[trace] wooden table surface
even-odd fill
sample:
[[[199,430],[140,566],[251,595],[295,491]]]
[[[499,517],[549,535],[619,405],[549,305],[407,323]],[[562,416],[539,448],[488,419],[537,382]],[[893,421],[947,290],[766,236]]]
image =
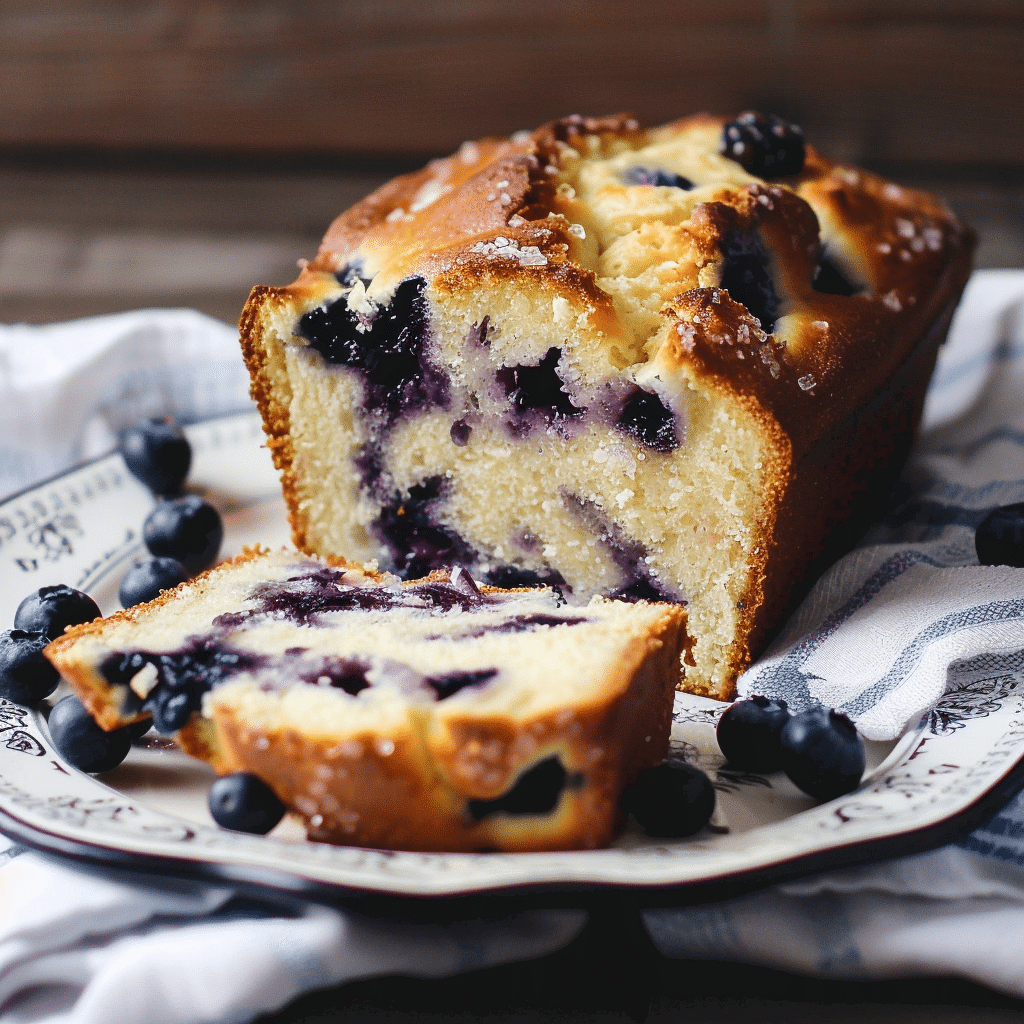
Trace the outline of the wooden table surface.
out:
[[[250,287],[255,283],[282,284],[294,278],[297,258],[312,256],[330,218],[390,175],[398,164],[380,165],[376,170],[275,160],[175,161],[136,156],[78,156],[58,160],[10,156],[0,160],[0,322],[44,323],[146,306],[193,307],[226,321],[235,322]],[[565,950],[536,962],[500,967],[444,981],[387,978],[362,981],[306,996],[267,1020],[277,1024],[325,1022],[570,1021],[699,1021],[708,1024],[795,1024],[820,1020],[880,1024],[994,1024],[1020,1020],[1024,1004],[965,982],[945,980],[849,983],[796,978],[774,971],[714,963],[674,962],[660,957],[648,944],[633,911],[603,905],[582,935]],[[932,169],[901,177],[904,182],[935,190],[980,231],[979,267],[1024,267],[1024,180],[1008,171],[960,174]]]

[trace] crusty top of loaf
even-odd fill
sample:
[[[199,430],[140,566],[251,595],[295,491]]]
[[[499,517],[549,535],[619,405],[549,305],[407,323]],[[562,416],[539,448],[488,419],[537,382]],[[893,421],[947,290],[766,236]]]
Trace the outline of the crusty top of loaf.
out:
[[[783,428],[797,453],[877,391],[955,296],[968,276],[974,237],[940,201],[862,170],[828,161],[808,144],[801,174],[769,181],[751,174],[720,152],[724,118],[700,115],[645,131],[632,116],[568,117],[506,139],[465,143],[456,153],[385,185],[334,220],[316,257],[284,293],[312,305],[347,293],[350,307],[368,312],[385,303],[401,280],[420,275],[440,294],[511,282],[571,299],[584,316],[586,333],[618,368],[643,365],[664,379],[679,375],[754,402]],[[726,244],[737,234],[756,239],[766,256],[781,306],[770,336],[753,313],[720,286]],[[632,166],[661,166],[692,179],[693,190],[624,184],[621,172]],[[861,291],[852,297],[814,290],[813,279],[822,248]]]

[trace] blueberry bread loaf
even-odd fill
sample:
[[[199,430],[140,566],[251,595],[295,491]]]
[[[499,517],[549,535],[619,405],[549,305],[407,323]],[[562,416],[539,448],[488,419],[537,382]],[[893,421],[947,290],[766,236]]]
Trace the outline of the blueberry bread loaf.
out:
[[[385,185],[333,222],[316,257],[289,287],[254,289],[241,319],[242,345],[288,504],[295,543],[303,550],[367,560],[410,578],[456,560],[496,586],[548,583],[576,604],[597,594],[685,602],[694,649],[684,668],[684,689],[723,698],[809,581],[866,527],[886,496],[908,452],[937,350],[969,271],[974,238],[940,202],[862,171],[830,162],[805,143],[800,130],[775,118],[747,113],[733,122],[704,115],[644,131],[631,117],[567,118],[506,140],[466,143],[457,153]]]
[[[221,773],[245,771],[259,776],[305,824],[311,839],[384,848],[427,850],[528,850],[590,848],[607,844],[619,823],[618,797],[640,770],[660,762],[667,750],[673,696],[685,639],[685,613],[677,605],[596,600],[585,607],[568,607],[549,589],[502,590],[479,586],[464,570],[439,571],[413,583],[290,552],[249,552],[146,604],[74,629],[48,647],[47,655],[105,729],[151,714],[156,727]]]

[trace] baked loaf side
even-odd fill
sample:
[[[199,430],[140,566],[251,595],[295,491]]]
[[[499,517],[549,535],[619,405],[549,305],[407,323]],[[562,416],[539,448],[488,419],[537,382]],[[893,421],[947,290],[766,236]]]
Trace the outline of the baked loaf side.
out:
[[[601,119],[569,118],[505,140],[479,142],[385,186],[334,221],[316,258],[288,288],[254,288],[241,320],[242,344],[289,508],[295,543],[306,551],[370,560],[408,577],[457,561],[494,585],[552,584],[576,604],[598,594],[686,602],[693,648],[682,685],[691,691],[729,698],[736,678],[792,605],[803,583],[865,528],[890,489],[909,448],[936,353],[970,269],[973,236],[936,199],[832,162],[798,139],[799,163],[749,172],[741,162],[745,143],[723,152],[724,119],[700,116],[646,131],[625,116]]]
[[[479,586],[460,568],[409,583],[289,552],[262,552],[236,558],[148,604],[70,631],[47,648],[47,655],[106,729],[152,714],[157,727],[221,773],[245,771],[261,777],[305,824],[310,839],[383,848],[427,850],[529,850],[591,848],[608,844],[620,824],[619,797],[640,770],[660,762],[667,750],[673,696],[685,637],[685,614],[677,605],[598,601],[570,609],[549,589],[501,590]]]

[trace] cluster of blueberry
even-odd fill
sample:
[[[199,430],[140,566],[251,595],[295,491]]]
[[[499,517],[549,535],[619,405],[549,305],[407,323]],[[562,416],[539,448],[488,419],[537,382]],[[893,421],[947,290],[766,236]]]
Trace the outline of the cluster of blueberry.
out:
[[[44,646],[62,635],[67,627],[92,621],[102,613],[92,597],[65,584],[43,587],[23,600],[16,611],[13,629],[0,633],[0,695],[22,705],[36,705],[54,692],[60,680],[56,669],[42,654]],[[153,558],[135,565],[126,573],[118,593],[125,608],[156,597],[159,591],[176,585],[215,559],[224,533],[219,514],[211,505],[195,495],[162,499],[144,524],[143,537]],[[73,695],[61,699],[50,712],[48,724],[54,746],[69,763],[90,774],[110,771],[124,760],[133,740],[150,729],[150,719],[108,732],[99,727],[79,699]],[[152,420],[127,430],[122,440],[121,452],[128,469],[159,496],[178,494],[191,465],[191,448],[180,427],[169,420]]]
[[[218,554],[223,538],[223,524],[217,509],[197,494],[179,494],[191,465],[191,447],[180,426],[170,419],[152,419],[129,428],[122,437],[120,449],[127,468],[160,499],[143,524],[143,540],[152,558],[132,565],[122,580],[118,598],[124,608],[154,599],[161,590],[173,588],[212,563]]]
[[[854,790],[859,783],[865,767],[864,745],[851,721],[839,712],[818,707],[793,716],[783,701],[756,696],[733,703],[718,720],[717,740],[730,768],[763,774],[784,770],[791,780],[804,792],[824,802]],[[681,759],[671,758],[642,773],[623,795],[623,807],[651,837],[676,838],[692,835],[708,824],[714,812],[716,800],[712,782],[700,768]]]
[[[41,652],[51,639],[61,636],[67,627],[91,621],[101,614],[94,600],[85,593],[65,585],[42,587],[24,599],[16,611],[13,629],[0,633],[0,695],[22,705],[37,704],[54,692],[60,680],[57,671]],[[107,733],[98,726],[78,698],[72,695],[64,698],[55,705],[49,716],[49,727],[54,744],[67,761],[82,770],[91,773],[107,771],[121,763],[127,754],[133,738],[148,729],[149,721]]]
[[[865,768],[865,747],[853,722],[841,712],[817,706],[793,715],[784,700],[772,700],[763,696],[753,696],[732,704],[720,718],[717,728],[718,743],[730,766],[743,771],[768,774],[782,770],[799,789],[818,800],[830,800],[851,792],[859,785]]]
[[[196,495],[178,496],[191,464],[191,448],[180,427],[169,420],[151,420],[126,431],[120,450],[128,469],[161,499],[144,524],[143,539],[153,558],[133,564],[122,580],[118,596],[124,608],[149,600],[209,565],[216,558],[223,536],[222,520],[214,507]],[[56,669],[43,655],[43,648],[69,627],[92,621],[102,613],[92,597],[67,585],[45,586],[24,599],[16,611],[13,628],[0,633],[0,696],[24,706],[37,705],[54,692],[61,681]],[[112,731],[102,730],[75,694],[57,701],[47,719],[53,745],[67,762],[89,774],[111,771],[126,758],[132,742],[150,729],[150,718]],[[251,776],[229,776],[217,781],[210,790],[210,810],[220,825],[241,830],[264,833],[281,819],[285,808],[265,784]]]

